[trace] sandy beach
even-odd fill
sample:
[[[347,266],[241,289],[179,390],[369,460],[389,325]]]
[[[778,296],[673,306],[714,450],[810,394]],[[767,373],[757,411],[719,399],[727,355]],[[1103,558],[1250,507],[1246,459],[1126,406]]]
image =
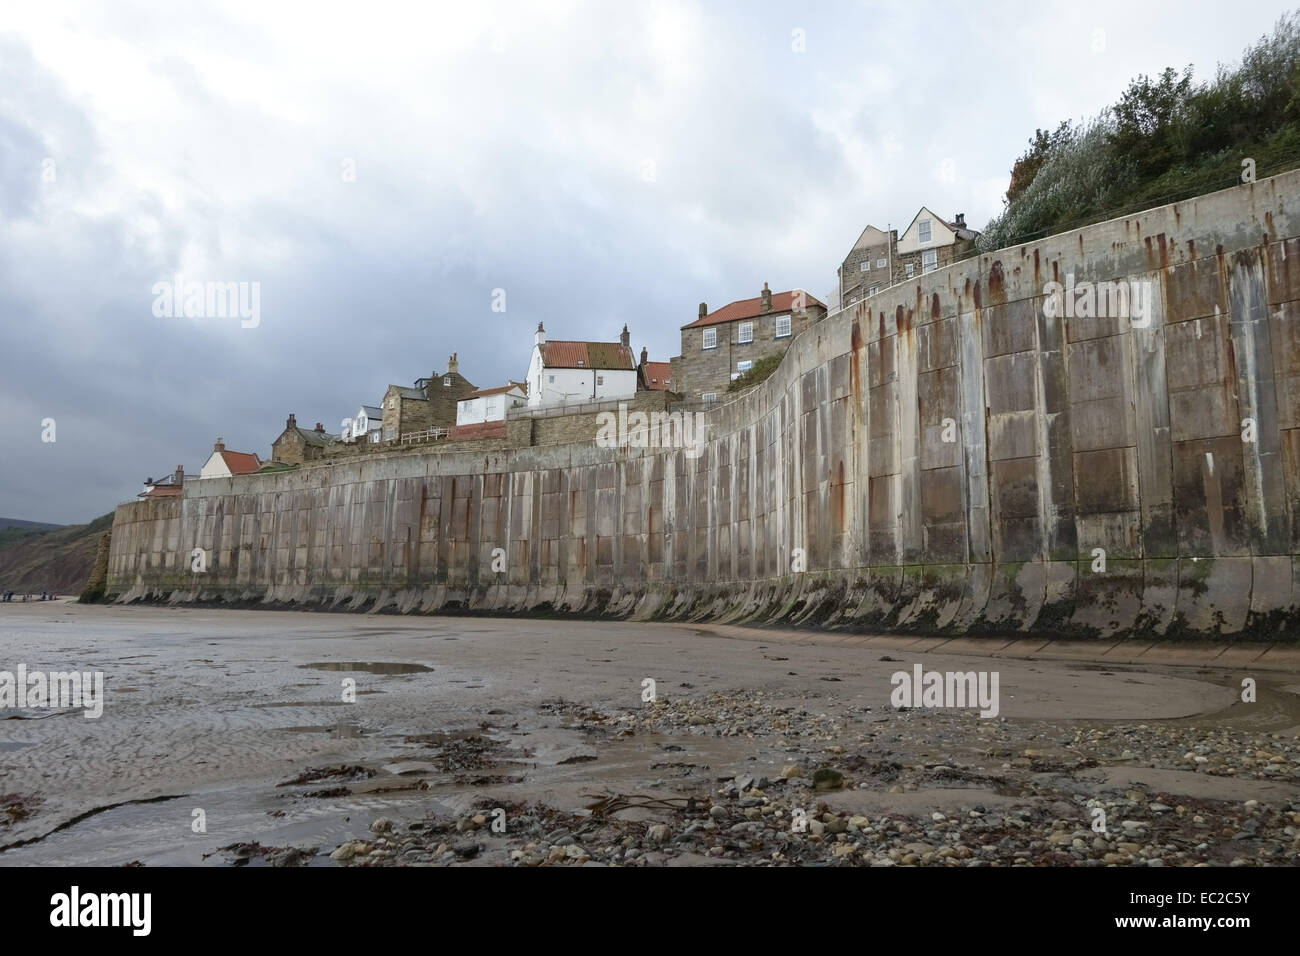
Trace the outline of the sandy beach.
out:
[[[654,865],[658,864],[1015,865],[1295,864],[1300,845],[1300,678],[1282,657],[1261,667],[1263,647],[1210,655],[1203,647],[1153,648],[1134,663],[1099,646],[1053,661],[1050,654],[993,656],[1010,642],[927,642],[652,624],[242,611],[53,602],[0,608],[0,670],[103,672],[104,714],[91,720],[75,709],[9,708],[0,713],[0,865]],[[998,673],[998,716],[984,719],[972,708],[893,706],[891,675],[919,664],[927,671]],[[1246,677],[1258,682],[1254,703],[1240,700]]]

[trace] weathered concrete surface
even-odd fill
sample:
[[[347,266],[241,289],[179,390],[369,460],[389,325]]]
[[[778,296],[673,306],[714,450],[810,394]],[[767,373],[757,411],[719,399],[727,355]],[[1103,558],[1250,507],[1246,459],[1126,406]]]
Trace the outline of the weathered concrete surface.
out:
[[[800,335],[765,385],[707,414],[707,447],[698,458],[681,449],[603,449],[590,442],[544,447],[314,464],[297,472],[191,482],[183,498],[122,505],[115,518],[107,591],[119,599],[215,600],[395,610],[554,613],[946,634],[1294,640],[1297,620],[1300,483],[1300,171],[958,263],[876,296]],[[1135,327],[1126,317],[1048,317],[1045,283],[1135,280],[1152,284],[1150,323]],[[209,553],[206,573],[189,571],[193,548]],[[1095,549],[1105,549],[1105,571],[1093,571]],[[504,549],[505,571],[493,571],[495,548]]]

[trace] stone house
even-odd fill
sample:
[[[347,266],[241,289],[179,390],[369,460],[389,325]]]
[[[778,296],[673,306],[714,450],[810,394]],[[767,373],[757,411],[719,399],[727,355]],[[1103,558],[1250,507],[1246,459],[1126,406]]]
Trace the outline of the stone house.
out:
[[[897,230],[886,232],[868,224],[850,250],[839,270],[839,303],[848,306],[892,284],[892,273],[898,238]]]
[[[826,316],[827,310],[822,302],[803,290],[772,293],[765,282],[760,296],[730,303],[710,314],[705,303],[700,304],[697,320],[681,328],[681,354],[671,360],[670,378],[673,392],[680,394],[688,401],[716,401],[732,381],[760,359],[784,354],[794,336]]]
[[[964,214],[958,212],[951,223],[939,217],[923,206],[897,241],[895,281],[900,281],[944,267],[959,259],[972,247],[979,233],[966,227]]]
[[[297,427],[295,414],[290,413],[286,421],[285,429],[275,440],[272,445],[272,460],[284,464],[297,465],[318,459],[324,454],[325,449],[336,441],[335,437],[326,433],[322,424],[317,422],[313,431]]]
[[[652,362],[648,360],[648,351],[644,346],[641,351],[640,360],[638,367],[638,390],[672,391],[671,384],[671,362]]]
[[[922,206],[901,236],[897,230],[884,231],[868,224],[839,268],[839,305],[844,309],[891,285],[950,264],[970,250],[979,234],[965,225],[964,214],[958,213],[950,223]]]
[[[457,403],[477,390],[475,386],[459,373],[457,353],[452,353],[448,360],[447,370],[442,374],[435,373],[429,377],[417,379],[413,387],[389,385],[381,401],[382,415],[380,440],[385,442],[399,440],[402,436],[432,428],[448,429],[456,424]]]

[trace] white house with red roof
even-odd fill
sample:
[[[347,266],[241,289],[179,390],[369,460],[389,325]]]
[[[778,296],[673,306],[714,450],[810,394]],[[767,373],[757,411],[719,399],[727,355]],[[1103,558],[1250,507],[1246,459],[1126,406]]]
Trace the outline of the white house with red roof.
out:
[[[547,340],[543,324],[538,323],[527,378],[528,406],[534,408],[633,398],[637,390],[638,367],[630,346],[630,336],[625,324],[618,343]]]
[[[220,436],[214,444],[212,453],[200,470],[199,478],[204,479],[257,473],[261,467],[260,459],[253,453],[228,452]]]
[[[527,384],[510,380],[503,386],[479,389],[457,402],[456,426],[475,425],[490,422],[504,421],[509,408],[527,404],[528,394]]]

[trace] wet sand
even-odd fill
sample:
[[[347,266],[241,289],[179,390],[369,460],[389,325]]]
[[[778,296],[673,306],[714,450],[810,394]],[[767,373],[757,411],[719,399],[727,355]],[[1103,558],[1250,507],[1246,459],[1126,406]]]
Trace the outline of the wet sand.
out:
[[[796,635],[674,625],[100,606],[57,603],[0,606],[0,670],[102,670],[106,696],[103,717],[0,710],[0,865],[213,865],[274,862],[313,864],[836,862],[966,864],[1295,863],[1300,815],[1300,676],[1286,668],[1207,667],[1197,646],[1150,656],[1151,663],[1010,658],[921,648],[909,639],[819,643]],[[1000,716],[986,721],[971,711],[892,708],[890,675],[917,663],[929,670],[999,672]],[[1089,800],[1118,814],[1109,836],[1089,830]],[[825,831],[789,834],[796,806]],[[819,767],[842,775],[834,791],[812,786]],[[1258,680],[1258,702],[1240,702],[1241,678]],[[492,832],[491,809],[505,807],[505,833]],[[656,702],[642,701],[644,679],[655,680]],[[356,702],[343,701],[347,680],[355,680]],[[202,811],[207,832],[194,832],[195,811]]]

